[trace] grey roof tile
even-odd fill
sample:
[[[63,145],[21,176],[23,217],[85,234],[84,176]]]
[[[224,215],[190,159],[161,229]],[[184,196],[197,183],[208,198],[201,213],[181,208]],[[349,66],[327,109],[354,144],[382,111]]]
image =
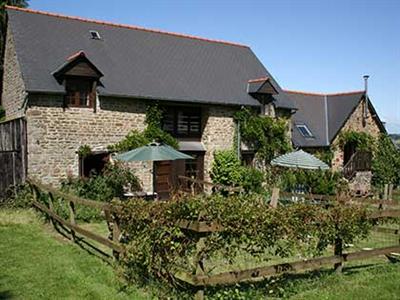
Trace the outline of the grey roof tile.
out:
[[[33,92],[63,92],[64,88],[55,79],[51,73],[64,63],[70,55],[82,50],[90,61],[104,74],[98,94],[106,96],[134,97],[162,100],[238,105],[247,105],[256,106],[260,104],[247,93],[247,81],[253,78],[269,77],[280,94],[275,96],[277,107],[293,108],[292,104],[268,71],[264,67],[249,47],[230,43],[211,41],[206,39],[189,37],[127,26],[120,26],[113,24],[20,9],[8,8],[9,25],[13,33],[18,58],[27,90]],[[98,31],[102,40],[91,39],[90,30]]]

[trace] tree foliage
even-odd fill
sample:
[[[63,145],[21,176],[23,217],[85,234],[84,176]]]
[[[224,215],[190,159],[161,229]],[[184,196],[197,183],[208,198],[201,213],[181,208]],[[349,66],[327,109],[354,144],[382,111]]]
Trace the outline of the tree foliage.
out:
[[[277,155],[285,153],[291,149],[291,144],[287,132],[287,121],[283,119],[275,119],[268,116],[261,116],[246,108],[244,108],[236,113],[234,117],[237,122],[240,122],[240,133],[242,141],[248,145],[251,148],[255,150],[258,157],[268,163]]]
[[[385,134],[381,134],[379,138],[374,156],[372,167],[373,173],[373,184],[380,187],[387,183],[392,183],[396,185],[400,185],[400,153],[399,151],[392,141],[389,136]]]

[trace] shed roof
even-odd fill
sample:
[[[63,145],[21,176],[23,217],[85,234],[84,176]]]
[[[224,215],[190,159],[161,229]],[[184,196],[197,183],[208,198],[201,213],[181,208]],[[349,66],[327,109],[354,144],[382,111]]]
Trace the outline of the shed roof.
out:
[[[274,97],[277,107],[294,108],[290,100],[248,46],[232,43],[149,29],[133,26],[116,24],[12,7],[7,7],[9,25],[13,35],[18,58],[27,92],[64,93],[64,88],[50,74],[66,61],[70,55],[82,50],[94,65],[104,74],[98,93],[103,96],[111,96],[232,105],[243,105],[258,106],[259,102],[247,93],[248,80],[268,76],[279,94]],[[97,31],[102,39],[93,39],[89,31]]]

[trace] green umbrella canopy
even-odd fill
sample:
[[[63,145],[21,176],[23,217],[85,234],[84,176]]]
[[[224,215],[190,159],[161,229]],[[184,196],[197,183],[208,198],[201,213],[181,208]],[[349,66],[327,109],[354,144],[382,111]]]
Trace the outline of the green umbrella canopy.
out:
[[[325,170],[329,169],[329,166],[314,156],[302,150],[291,152],[280,156],[276,158],[271,161],[271,165],[277,166],[306,169],[320,169]]]
[[[113,157],[117,160],[126,161],[162,161],[184,159],[193,159],[192,157],[176,150],[173,148],[167,145],[156,143],[151,143],[149,144],[132,150],[124,153],[119,154]]]

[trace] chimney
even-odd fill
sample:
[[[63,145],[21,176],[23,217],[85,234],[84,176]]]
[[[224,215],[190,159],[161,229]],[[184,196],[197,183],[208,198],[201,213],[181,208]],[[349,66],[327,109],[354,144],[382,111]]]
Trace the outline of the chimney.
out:
[[[364,84],[365,96],[364,115],[364,124],[366,124],[366,122],[368,115],[368,103],[369,99],[368,94],[368,81],[369,75],[365,75],[363,76],[364,80]]]

